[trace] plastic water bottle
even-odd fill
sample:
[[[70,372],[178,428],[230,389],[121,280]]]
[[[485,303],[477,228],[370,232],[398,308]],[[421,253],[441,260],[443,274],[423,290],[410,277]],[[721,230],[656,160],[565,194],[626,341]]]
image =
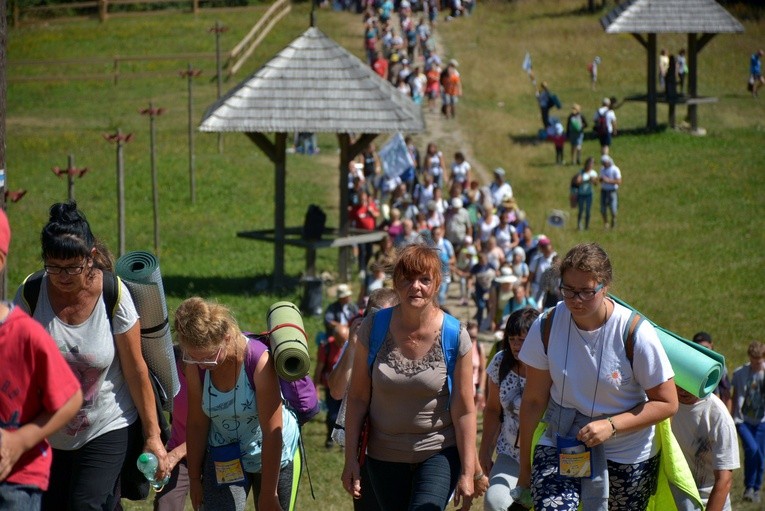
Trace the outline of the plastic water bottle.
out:
[[[137,467],[144,475],[151,485],[156,491],[160,491],[169,481],[170,477],[169,475],[159,482],[154,478],[158,467],[158,461],[155,455],[150,452],[144,452],[137,458]]]

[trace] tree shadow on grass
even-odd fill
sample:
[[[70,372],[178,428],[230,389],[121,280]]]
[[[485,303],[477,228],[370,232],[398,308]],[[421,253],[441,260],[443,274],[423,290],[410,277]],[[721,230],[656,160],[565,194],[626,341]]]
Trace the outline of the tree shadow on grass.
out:
[[[582,6],[553,13],[542,13],[530,16],[530,19],[553,18],[563,18],[575,16],[590,16],[600,12],[604,13],[606,12],[603,5],[596,5],[601,2],[596,2],[595,9],[592,11],[589,10],[586,4]]]
[[[623,129],[619,129],[618,134],[613,140],[618,141],[619,138],[628,137],[650,135],[667,131],[668,125],[665,123],[658,125],[656,129],[650,130],[644,127]],[[523,146],[532,146],[544,144],[551,144],[548,140],[544,140],[539,138],[538,134],[520,134],[508,133],[508,138],[515,144]],[[597,135],[591,131],[585,132],[585,140],[597,140]]]
[[[301,282],[298,276],[285,276],[276,286],[272,286],[272,274],[258,274],[251,276],[232,277],[212,276],[162,275],[162,279],[166,295],[182,299],[192,296],[213,297],[219,295],[268,295],[278,293],[293,293],[299,290]]]

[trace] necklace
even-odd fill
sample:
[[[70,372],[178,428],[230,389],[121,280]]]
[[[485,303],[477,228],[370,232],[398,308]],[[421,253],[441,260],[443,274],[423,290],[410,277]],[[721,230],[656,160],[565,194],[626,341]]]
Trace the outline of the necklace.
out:
[[[593,332],[595,336],[594,343],[593,341],[591,345],[589,340],[583,335],[578,326],[574,324],[577,334],[587,348],[590,354],[590,356],[594,357],[600,340],[604,337],[604,328],[607,322],[608,311],[607,313],[608,306],[604,302],[605,306],[604,322]],[[602,329],[599,336],[598,334],[597,329]],[[591,331],[585,331],[589,333]]]

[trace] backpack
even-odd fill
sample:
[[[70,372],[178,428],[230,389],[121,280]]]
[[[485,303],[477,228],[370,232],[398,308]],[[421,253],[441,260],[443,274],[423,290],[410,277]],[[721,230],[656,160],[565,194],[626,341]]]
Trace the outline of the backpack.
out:
[[[450,398],[451,398],[453,383],[453,376],[459,352],[459,345],[460,323],[458,319],[444,312],[444,318],[441,335],[441,345],[447,369],[447,382]],[[367,363],[371,374],[373,364],[384,341],[387,330],[388,331],[393,310],[393,307],[379,310],[374,318],[369,343],[369,351]]]
[[[301,426],[318,414],[320,408],[314,384],[309,375],[291,382],[279,377],[279,382],[282,395],[286,404],[295,414],[299,425]],[[243,332],[248,340],[244,363],[246,372],[254,389],[255,385],[253,379],[254,372],[261,355],[270,346],[269,337],[265,334],[254,334],[250,332]],[[263,345],[263,349],[259,349],[258,343]]]
[[[634,352],[634,335],[640,325],[644,319],[641,315],[632,310],[622,337],[625,347],[627,357],[632,367]],[[540,317],[540,326],[541,336],[545,354],[547,354],[552,325],[556,307],[554,306],[546,310]]]
[[[597,112],[593,129],[599,136],[603,136],[608,133],[607,114],[607,110],[605,114],[598,110]]]
[[[143,437],[140,426],[141,422],[140,415],[138,420],[127,428],[132,428],[123,465],[120,476],[120,492],[122,497],[131,500],[145,500],[149,493],[149,484],[147,480],[137,467],[134,460],[143,452]],[[161,386],[155,374],[149,369],[149,379],[154,393],[156,409],[161,441],[164,445],[169,441],[171,430],[170,425],[164,413],[164,409],[168,403],[172,401],[173,397],[168,395]],[[111,328],[114,314],[120,302],[121,296],[120,278],[114,273],[106,270],[102,270],[103,275],[102,294],[102,299],[105,305],[107,317]],[[34,314],[39,298],[44,270],[40,270],[28,276],[22,284],[22,298],[27,306],[30,316]]]

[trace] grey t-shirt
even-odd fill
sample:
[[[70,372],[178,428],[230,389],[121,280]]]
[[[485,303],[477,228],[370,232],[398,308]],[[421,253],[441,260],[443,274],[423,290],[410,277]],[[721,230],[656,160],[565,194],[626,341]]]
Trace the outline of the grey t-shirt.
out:
[[[369,413],[371,426],[367,450],[370,457],[384,461],[406,463],[419,463],[445,448],[456,445],[456,436],[449,409],[449,394],[446,377],[447,373],[440,338],[423,358],[416,360],[406,359],[396,346],[389,330],[374,362],[372,373],[372,389]],[[365,319],[359,330],[358,337],[362,345],[368,348],[374,313]],[[465,328],[461,326],[458,352],[460,357],[465,356],[471,349],[471,340]]]
[[[83,404],[77,415],[60,430],[49,437],[50,444],[56,449],[69,450],[78,449],[91,440],[104,434],[130,425],[137,419],[137,412],[122,372],[103,299],[99,298],[89,318],[80,325],[69,325],[60,320],[53,311],[47,293],[47,276],[43,276],[38,302],[33,316],[55,340],[60,351],[80,382],[83,394]],[[138,315],[127,287],[120,281],[120,301],[114,313],[112,322],[114,334],[126,333],[138,320]],[[28,312],[20,287],[13,301]]]

